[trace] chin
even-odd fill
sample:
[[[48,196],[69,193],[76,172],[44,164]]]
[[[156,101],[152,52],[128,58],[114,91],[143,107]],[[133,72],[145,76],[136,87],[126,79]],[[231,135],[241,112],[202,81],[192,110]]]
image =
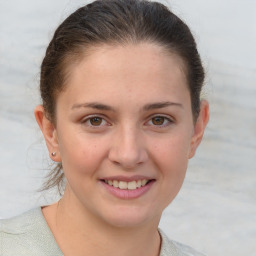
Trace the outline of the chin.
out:
[[[133,207],[132,209],[129,207],[121,207],[121,209],[109,212],[108,216],[105,215],[105,221],[109,223],[111,226],[121,228],[133,228],[145,225],[149,223],[155,224],[154,223],[158,224],[160,220],[161,214],[152,215],[152,210],[138,209],[137,207]]]

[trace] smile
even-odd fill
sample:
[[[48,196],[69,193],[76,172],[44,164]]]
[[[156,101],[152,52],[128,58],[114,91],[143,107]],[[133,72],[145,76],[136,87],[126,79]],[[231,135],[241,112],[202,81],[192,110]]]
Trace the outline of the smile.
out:
[[[105,189],[105,191],[107,191],[114,196],[120,199],[126,200],[129,199],[135,199],[140,197],[147,193],[152,187],[156,183],[156,179],[152,179],[144,177],[121,177],[116,176],[116,177],[107,177],[100,180],[102,185]]]
[[[116,188],[118,188],[122,190],[134,190],[138,188],[143,187],[149,183],[151,181],[149,180],[144,179],[140,180],[134,181],[125,182],[127,181],[110,180],[104,180],[105,183]]]

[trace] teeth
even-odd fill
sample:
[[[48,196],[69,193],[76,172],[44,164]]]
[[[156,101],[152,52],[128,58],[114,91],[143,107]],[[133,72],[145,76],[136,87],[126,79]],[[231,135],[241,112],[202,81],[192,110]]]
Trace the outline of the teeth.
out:
[[[122,189],[127,189],[128,187],[128,186],[127,182],[121,181],[119,183],[119,188]]]
[[[115,180],[113,182],[113,186],[116,188],[120,187],[119,186],[119,182]]]
[[[134,190],[141,187],[145,186],[149,180],[144,179],[142,180],[126,182],[125,181],[109,180],[105,180],[105,183],[116,188],[118,188],[124,190]]]
[[[144,179],[141,181],[141,185],[144,186],[146,185],[147,181],[148,180]]]
[[[135,181],[130,181],[132,182],[128,182],[128,189],[131,190],[135,190],[137,187],[137,182]]]
[[[142,184],[141,180],[138,180],[137,183],[137,188],[140,188],[142,186],[141,182]]]

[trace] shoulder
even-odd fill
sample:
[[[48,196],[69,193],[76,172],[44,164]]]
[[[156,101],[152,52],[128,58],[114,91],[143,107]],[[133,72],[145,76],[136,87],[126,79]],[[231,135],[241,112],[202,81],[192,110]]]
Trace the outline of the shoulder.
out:
[[[36,208],[18,216],[8,219],[4,220],[0,220],[0,249],[1,255],[5,256],[28,255],[35,255],[39,256],[44,255],[61,255],[53,236],[43,216],[40,208]]]
[[[9,219],[4,219],[0,220],[0,231],[10,235],[18,234],[22,233],[27,232],[34,228],[34,227],[40,220],[41,209],[40,208],[36,208],[20,215]]]
[[[161,236],[162,242],[160,256],[206,256],[203,254],[198,252],[192,248],[186,245],[171,240],[165,235],[163,231],[159,229],[159,232]]]

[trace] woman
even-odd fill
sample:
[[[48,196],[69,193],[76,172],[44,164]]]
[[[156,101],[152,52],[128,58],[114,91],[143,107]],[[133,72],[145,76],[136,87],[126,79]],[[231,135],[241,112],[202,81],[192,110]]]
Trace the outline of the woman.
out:
[[[193,157],[203,135],[209,117],[208,102],[199,98],[204,79],[204,72],[194,39],[188,27],[164,6],[158,3],[135,0],[110,0],[108,1],[96,1],[79,9],[68,17],[57,29],[47,49],[41,68],[40,90],[43,103],[35,108],[35,117],[42,131],[52,160],[58,163],[46,187],[61,186],[64,176],[66,181],[63,198],[55,204],[32,210],[18,217],[1,222],[2,255],[130,255],[146,256],[187,255],[202,255],[190,248],[169,240],[158,227],[162,212],[174,199],[181,187],[185,176],[188,160]]]

